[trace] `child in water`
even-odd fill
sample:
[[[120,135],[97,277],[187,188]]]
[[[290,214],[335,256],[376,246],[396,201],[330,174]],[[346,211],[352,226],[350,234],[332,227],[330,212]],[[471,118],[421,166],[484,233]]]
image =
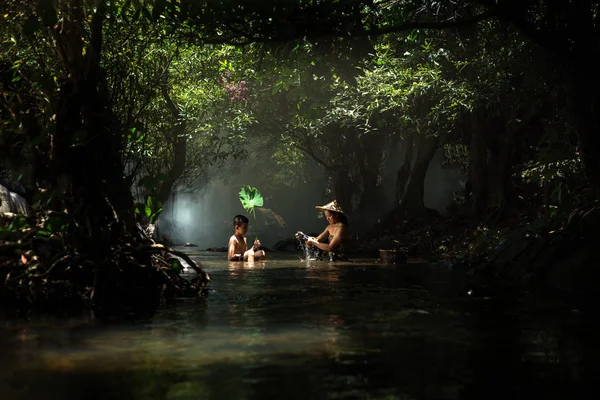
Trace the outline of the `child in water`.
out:
[[[256,260],[261,260],[266,258],[266,253],[262,250],[258,250],[261,245],[260,241],[256,239],[251,249],[247,250],[247,242],[245,235],[247,232],[249,219],[242,215],[236,215],[233,220],[234,234],[229,240],[228,249],[228,261],[245,261],[252,262]]]

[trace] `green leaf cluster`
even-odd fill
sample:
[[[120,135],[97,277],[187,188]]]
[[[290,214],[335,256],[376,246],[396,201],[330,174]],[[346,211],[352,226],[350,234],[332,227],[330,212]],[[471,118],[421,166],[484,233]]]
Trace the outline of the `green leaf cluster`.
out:
[[[151,224],[155,223],[163,209],[162,203],[151,196],[147,196],[146,203],[138,203],[135,208],[135,213],[144,216],[149,217],[149,221]]]

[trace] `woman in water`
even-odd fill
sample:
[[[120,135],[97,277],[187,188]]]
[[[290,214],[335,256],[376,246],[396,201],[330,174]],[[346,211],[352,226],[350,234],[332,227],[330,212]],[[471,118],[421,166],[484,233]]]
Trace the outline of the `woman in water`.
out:
[[[296,237],[302,242],[309,246],[313,246],[323,251],[328,252],[330,261],[343,261],[347,260],[344,245],[348,238],[347,223],[348,219],[346,215],[338,204],[336,200],[333,201],[323,206],[317,206],[315,208],[323,211],[328,223],[328,225],[322,233],[317,237],[310,237],[301,232],[296,233]]]

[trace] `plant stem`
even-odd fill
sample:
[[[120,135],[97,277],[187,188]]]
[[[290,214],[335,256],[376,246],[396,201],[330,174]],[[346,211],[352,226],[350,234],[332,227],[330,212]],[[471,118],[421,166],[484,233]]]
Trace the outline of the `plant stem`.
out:
[[[257,231],[255,238],[255,242],[258,238],[258,226],[256,222],[256,218],[255,209],[253,206],[252,210],[254,218],[254,223],[257,230]]]

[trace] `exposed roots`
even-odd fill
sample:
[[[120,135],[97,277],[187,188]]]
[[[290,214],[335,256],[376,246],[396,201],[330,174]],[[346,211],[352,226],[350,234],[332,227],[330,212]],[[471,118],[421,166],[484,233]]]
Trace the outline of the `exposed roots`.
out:
[[[192,269],[196,272],[197,276],[196,280],[197,284],[204,288],[210,282],[210,278],[208,274],[193,260],[186,254],[182,252],[173,249],[160,244],[153,244],[148,247],[152,250],[164,251],[164,252],[172,254],[181,258],[185,260]]]
[[[164,296],[200,296],[205,293],[210,278],[201,266],[184,253],[159,244],[144,242],[133,240],[110,247],[110,251],[93,259],[88,255],[80,253],[76,247],[59,234],[46,238],[37,236],[38,228],[21,232],[12,232],[10,240],[0,241],[0,298],[38,303],[50,300],[78,298],[82,303],[95,306],[99,303],[123,303],[130,300],[142,302],[149,297],[160,297],[161,301]],[[191,280],[182,275],[181,270],[174,268],[170,259],[174,256],[180,257],[197,273]]]

